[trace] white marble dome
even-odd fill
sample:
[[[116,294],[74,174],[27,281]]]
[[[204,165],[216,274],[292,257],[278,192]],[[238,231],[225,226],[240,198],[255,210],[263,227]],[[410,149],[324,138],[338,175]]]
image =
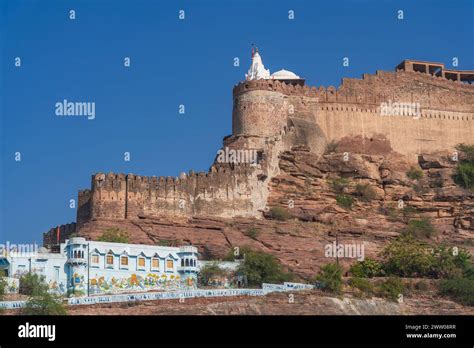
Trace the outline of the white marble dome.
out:
[[[283,80],[291,80],[300,79],[300,77],[294,73],[290,71],[283,69],[271,74],[270,78],[274,79]]]

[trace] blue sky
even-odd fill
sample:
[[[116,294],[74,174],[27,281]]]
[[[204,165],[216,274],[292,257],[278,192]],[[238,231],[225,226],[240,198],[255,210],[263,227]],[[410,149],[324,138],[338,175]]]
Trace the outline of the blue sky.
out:
[[[76,210],[69,207],[69,199],[77,199],[77,190],[90,187],[91,174],[98,172],[120,172],[144,175],[177,175],[184,170],[207,171],[224,136],[231,133],[232,86],[242,79],[250,63],[250,44],[258,45],[265,64],[272,72],[285,68],[305,77],[310,85],[338,86],[342,77],[356,77],[379,70],[391,70],[405,58],[438,61],[450,65],[454,56],[459,59],[459,69],[474,69],[473,1],[276,1],[226,0],[158,1],[130,0],[32,1],[0,0],[0,242],[41,242],[43,232],[57,225],[75,221]],[[83,117],[59,117],[55,115],[55,103],[64,99],[96,103],[96,116],[93,121]],[[350,67],[342,67],[342,57],[350,57]],[[131,57],[131,68],[123,67],[124,57]],[[131,162],[123,161],[124,152],[131,152]],[[69,20],[69,10],[76,10],[76,20]],[[404,10],[404,20],[397,20],[397,10]],[[178,113],[179,104],[185,104],[185,115]],[[294,10],[295,20],[288,20],[288,10]],[[240,67],[233,67],[234,57],[240,57]],[[178,12],[185,10],[185,20],[178,20]],[[21,57],[21,67],[15,67],[15,57]],[[15,152],[21,152],[21,162],[15,161]]]

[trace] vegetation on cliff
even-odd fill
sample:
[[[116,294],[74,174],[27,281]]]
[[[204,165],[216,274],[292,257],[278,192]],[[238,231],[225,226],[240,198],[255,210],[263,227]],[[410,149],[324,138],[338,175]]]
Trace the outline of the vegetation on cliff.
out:
[[[290,273],[288,273],[283,270],[281,265],[276,257],[270,254],[261,251],[257,251],[246,248],[241,252],[244,256],[244,261],[238,268],[237,272],[246,278],[249,285],[254,286],[259,286],[263,283],[280,283],[293,280],[294,276]]]
[[[470,190],[474,190],[474,145],[470,145],[460,144],[455,148],[461,153],[461,157],[458,164],[456,168],[455,174],[453,176],[454,181],[459,185]]]
[[[109,228],[103,231],[102,235],[98,238],[98,241],[108,242],[121,243],[129,243],[129,236],[127,232],[115,227],[116,228]]]
[[[343,285],[342,275],[343,273],[343,268],[339,264],[335,263],[331,263],[325,265],[321,267],[319,274],[314,279],[321,284],[323,290],[336,294],[341,294]]]

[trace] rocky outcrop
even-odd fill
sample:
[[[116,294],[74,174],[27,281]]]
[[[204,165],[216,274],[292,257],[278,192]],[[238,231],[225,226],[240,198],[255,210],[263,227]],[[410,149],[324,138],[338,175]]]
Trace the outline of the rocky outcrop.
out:
[[[446,155],[432,156],[420,156],[416,168],[423,172],[423,177],[417,180],[410,179],[406,174],[413,164],[406,161],[403,156],[387,150],[384,146],[365,147],[368,153],[356,153],[345,151],[344,144],[350,143],[352,148],[360,138],[336,146],[335,150],[319,156],[301,146],[279,153],[278,170],[269,178],[267,207],[261,211],[261,218],[234,217],[230,219],[203,216],[187,217],[148,216],[143,214],[133,219],[91,219],[80,228],[79,235],[96,240],[105,228],[118,227],[128,232],[133,243],[173,245],[192,244],[198,247],[203,259],[221,259],[234,247],[248,246],[274,254],[285,267],[304,279],[309,279],[316,274],[320,266],[332,261],[325,256],[325,246],[334,242],[337,236],[339,244],[355,244],[364,246],[365,257],[376,257],[386,244],[405,229],[410,218],[429,218],[438,233],[431,237],[431,243],[457,245],[474,252],[474,196],[472,192],[462,189],[455,185],[451,177],[455,165]],[[272,220],[272,210],[277,206],[285,212],[284,221]],[[353,198],[352,209],[338,204],[337,199],[341,195]],[[333,181],[344,178],[344,186],[335,188]],[[346,267],[356,260],[348,258],[339,260]],[[369,192],[365,197],[362,188],[368,188]]]

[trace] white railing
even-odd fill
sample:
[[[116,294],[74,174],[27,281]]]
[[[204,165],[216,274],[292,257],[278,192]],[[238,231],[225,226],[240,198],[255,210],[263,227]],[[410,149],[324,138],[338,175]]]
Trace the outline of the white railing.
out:
[[[240,296],[263,296],[272,292],[286,291],[305,290],[314,288],[314,286],[308,284],[294,283],[274,284],[262,283],[262,289],[210,289],[180,290],[130,294],[108,295],[101,295],[85,297],[76,297],[66,299],[68,305],[88,305],[104,303],[125,302],[176,299],[181,299],[201,297],[217,297]],[[0,308],[11,309],[21,308],[25,306],[26,301],[5,301],[0,303]]]

